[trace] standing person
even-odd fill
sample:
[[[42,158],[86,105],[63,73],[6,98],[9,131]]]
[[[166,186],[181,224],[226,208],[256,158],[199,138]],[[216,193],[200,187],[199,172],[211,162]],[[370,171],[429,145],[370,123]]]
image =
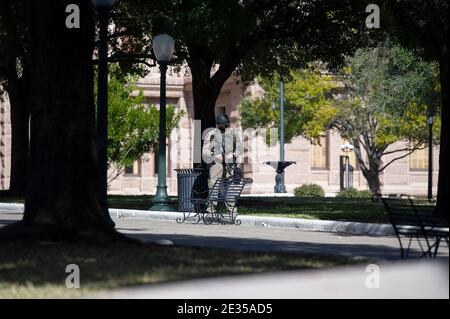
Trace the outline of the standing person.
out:
[[[208,184],[210,189],[213,185],[218,178],[227,178],[231,176],[240,178],[242,174],[240,169],[237,166],[237,159],[240,154],[241,144],[239,138],[235,132],[229,128],[230,122],[228,115],[221,113],[216,118],[216,123],[217,129],[211,130],[205,138],[205,141],[203,149],[203,157],[205,162],[208,163],[208,169],[209,173]]]

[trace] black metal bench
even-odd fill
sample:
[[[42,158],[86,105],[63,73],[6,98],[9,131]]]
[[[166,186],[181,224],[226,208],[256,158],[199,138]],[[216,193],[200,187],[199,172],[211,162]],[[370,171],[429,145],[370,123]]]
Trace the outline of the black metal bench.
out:
[[[176,222],[182,223],[188,220],[194,220],[197,224],[202,221],[206,224],[218,223],[221,224],[234,224],[238,225],[242,222],[237,219],[237,204],[241,194],[246,184],[252,183],[252,179],[244,178],[231,178],[220,178],[216,180],[212,188],[206,191],[207,195],[206,198],[198,197],[204,194],[192,190],[190,201],[190,210],[183,212],[183,218],[178,218]]]
[[[408,258],[412,242],[416,239],[422,252],[419,258],[427,257],[431,258],[435,258],[439,249],[441,241],[446,241],[449,246],[449,225],[448,216],[441,216],[434,214],[434,206],[428,205],[418,205],[414,203],[411,197],[407,196],[400,196],[400,198],[384,197],[380,194],[376,194],[373,198],[374,201],[382,200],[384,206],[399,242],[400,246],[401,258],[404,259]],[[406,238],[407,245],[403,244]]]

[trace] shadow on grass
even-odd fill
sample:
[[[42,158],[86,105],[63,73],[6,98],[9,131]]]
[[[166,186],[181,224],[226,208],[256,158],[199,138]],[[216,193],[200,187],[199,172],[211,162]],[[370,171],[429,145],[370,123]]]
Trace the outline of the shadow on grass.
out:
[[[248,252],[215,249],[174,246],[162,246],[150,244],[135,244],[125,243],[97,246],[46,243],[30,244],[0,244],[0,298],[28,298],[65,297],[78,296],[96,291],[139,285],[159,283],[196,278],[286,270],[328,267],[350,263],[348,259],[308,255],[308,256],[288,254]],[[68,275],[65,271],[68,264],[75,264],[80,267],[81,289],[66,289],[65,280]]]

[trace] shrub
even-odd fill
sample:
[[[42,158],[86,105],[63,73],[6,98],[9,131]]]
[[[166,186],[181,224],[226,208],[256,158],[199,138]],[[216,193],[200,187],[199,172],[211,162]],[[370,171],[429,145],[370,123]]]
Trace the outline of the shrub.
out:
[[[367,190],[359,191],[356,189],[352,187],[349,188],[345,190],[343,190],[338,193],[336,197],[339,198],[370,198],[372,197],[372,193],[371,192]]]
[[[294,195],[297,197],[324,197],[325,193],[323,189],[320,185],[314,184],[305,184],[301,186],[294,189]]]

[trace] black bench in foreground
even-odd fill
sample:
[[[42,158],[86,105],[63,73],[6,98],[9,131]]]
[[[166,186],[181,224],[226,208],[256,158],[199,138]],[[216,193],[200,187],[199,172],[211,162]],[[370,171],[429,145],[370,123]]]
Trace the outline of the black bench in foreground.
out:
[[[183,212],[183,218],[178,218],[176,222],[182,223],[188,220],[194,220],[198,224],[201,220],[206,224],[218,223],[221,224],[234,224],[238,225],[242,222],[237,219],[237,204],[241,194],[246,184],[252,183],[252,179],[244,178],[221,178],[217,179],[212,188],[206,191],[208,193],[206,198],[201,198],[202,193],[199,193],[194,190],[191,191],[190,205],[191,209],[188,211]]]
[[[442,241],[445,241],[449,247],[449,223],[448,216],[441,216],[434,213],[435,206],[429,205],[419,205],[414,203],[411,197],[407,196],[399,196],[402,198],[384,197],[380,194],[376,194],[373,198],[374,201],[382,200],[384,206],[399,242],[400,246],[401,259],[407,259],[409,255],[412,242],[416,239],[422,252],[419,258],[427,257],[432,258],[436,257]]]

